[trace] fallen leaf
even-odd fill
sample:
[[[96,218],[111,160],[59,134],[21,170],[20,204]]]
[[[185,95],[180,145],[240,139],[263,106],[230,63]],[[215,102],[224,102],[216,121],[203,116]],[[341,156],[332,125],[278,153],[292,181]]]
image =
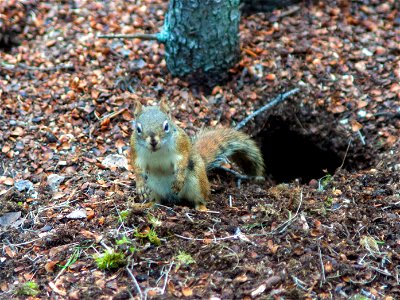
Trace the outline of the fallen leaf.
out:
[[[50,273],[54,272],[54,270],[56,266],[59,262],[60,261],[50,261],[45,264],[45,268],[46,272]]]
[[[367,250],[373,252],[379,253],[379,246],[377,242],[373,237],[367,236],[362,236],[360,240],[360,245],[362,246]]]
[[[67,291],[66,293],[65,289],[61,289],[56,286],[55,283],[51,282],[49,282],[49,285],[52,290],[58,294],[65,297],[67,295]]]
[[[11,147],[8,145],[4,145],[2,148],[2,152],[4,153],[8,153],[6,152],[10,151]]]
[[[96,243],[98,243],[102,240],[103,236],[89,231],[87,230],[81,230],[80,233],[87,238],[91,239],[95,239]]]
[[[54,193],[52,198],[53,200],[57,200],[62,198],[66,195],[62,192],[58,192]]]
[[[64,217],[71,219],[78,219],[87,218],[87,216],[86,209],[80,208],[73,211]]]
[[[276,75],[274,74],[270,74],[272,73],[268,74],[265,76],[265,79],[268,81],[274,81],[276,79]]]
[[[13,136],[22,136],[24,133],[24,129],[20,127],[16,127],[10,134]]]
[[[274,245],[273,241],[272,240],[268,240],[267,245],[272,254],[275,254],[277,250],[279,247],[279,245]]]
[[[87,219],[89,220],[93,219],[95,217],[95,213],[93,209],[87,208],[86,207]]]
[[[333,189],[332,194],[336,196],[338,196],[342,195],[342,191],[339,189]]]
[[[4,292],[8,291],[9,287],[8,283],[4,282],[1,282],[0,285],[0,289],[3,293]]]
[[[191,288],[187,287],[183,287],[182,289],[182,293],[185,297],[189,297],[193,295],[193,290]]]
[[[9,246],[4,246],[4,248],[3,248],[6,253],[10,258],[14,258],[16,256],[16,252],[12,250]]]
[[[52,258],[54,257],[59,253],[66,250],[71,246],[67,245],[61,245],[63,246],[54,247],[50,249],[49,253],[49,257]]]
[[[247,281],[248,279],[247,275],[246,274],[242,274],[240,275],[236,277],[235,276],[234,282],[242,283]]]
[[[325,270],[325,272],[329,273],[332,272],[333,268],[332,264],[329,260],[328,262],[326,262],[324,266]]]
[[[13,186],[14,184],[14,180],[12,178],[8,177],[3,180],[3,184],[10,186]]]
[[[363,128],[362,124],[361,124],[355,120],[351,120],[351,127],[353,132],[356,132]]]
[[[255,297],[258,296],[263,293],[266,289],[266,284],[261,284],[261,285],[251,292],[251,297]]]
[[[24,273],[23,276],[26,281],[28,281],[32,280],[32,279],[34,276],[34,274],[30,273]]]
[[[158,295],[158,294],[157,290],[149,290],[147,293],[147,295],[153,297]]]

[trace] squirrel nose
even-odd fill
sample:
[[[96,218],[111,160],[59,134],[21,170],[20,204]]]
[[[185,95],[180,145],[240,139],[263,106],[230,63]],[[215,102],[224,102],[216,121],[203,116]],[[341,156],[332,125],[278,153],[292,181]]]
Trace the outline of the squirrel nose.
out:
[[[154,149],[157,145],[157,141],[155,139],[151,139],[150,142],[150,144]]]

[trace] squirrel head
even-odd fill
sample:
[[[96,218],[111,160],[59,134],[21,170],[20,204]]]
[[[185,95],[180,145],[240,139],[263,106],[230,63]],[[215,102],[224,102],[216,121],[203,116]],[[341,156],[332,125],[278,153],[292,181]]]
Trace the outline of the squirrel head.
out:
[[[169,109],[165,101],[163,99],[158,106],[151,106],[143,107],[140,102],[136,102],[134,112],[135,121],[133,123],[134,132],[138,146],[144,147],[153,152],[157,151],[165,145],[169,145],[169,143],[172,139],[173,132],[176,130],[169,114]]]

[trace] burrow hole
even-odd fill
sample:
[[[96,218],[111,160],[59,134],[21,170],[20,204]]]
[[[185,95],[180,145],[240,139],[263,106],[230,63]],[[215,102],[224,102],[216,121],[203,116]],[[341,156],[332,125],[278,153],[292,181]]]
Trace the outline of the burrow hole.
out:
[[[261,147],[266,167],[266,177],[276,183],[291,182],[298,179],[303,185],[313,179],[317,180],[328,174],[332,175],[340,167],[352,172],[370,167],[374,164],[373,155],[366,152],[352,143],[349,145],[349,138],[329,128],[329,134],[315,133],[311,134],[299,126],[298,122],[285,120],[279,116],[270,116],[260,132],[254,137]]]

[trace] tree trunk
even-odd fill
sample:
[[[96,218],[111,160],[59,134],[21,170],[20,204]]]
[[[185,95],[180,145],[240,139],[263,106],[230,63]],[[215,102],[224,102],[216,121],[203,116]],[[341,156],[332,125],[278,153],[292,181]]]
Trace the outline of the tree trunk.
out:
[[[302,0],[170,0],[162,31],[154,34],[139,33],[128,35],[103,35],[99,37],[110,38],[136,38],[157,40],[165,45],[165,57],[168,70],[175,76],[193,80],[198,84],[214,85],[227,77],[228,70],[233,67],[240,57],[239,35],[239,26],[241,11],[248,12],[271,10],[276,7],[282,7]]]
[[[207,79],[210,81],[220,80],[234,64],[238,61],[240,52],[238,35],[239,31],[240,12],[239,8],[240,0],[171,0],[170,3],[163,30],[159,35],[159,40],[165,44],[166,59],[167,67],[172,74],[181,77],[190,74],[196,81]]]

